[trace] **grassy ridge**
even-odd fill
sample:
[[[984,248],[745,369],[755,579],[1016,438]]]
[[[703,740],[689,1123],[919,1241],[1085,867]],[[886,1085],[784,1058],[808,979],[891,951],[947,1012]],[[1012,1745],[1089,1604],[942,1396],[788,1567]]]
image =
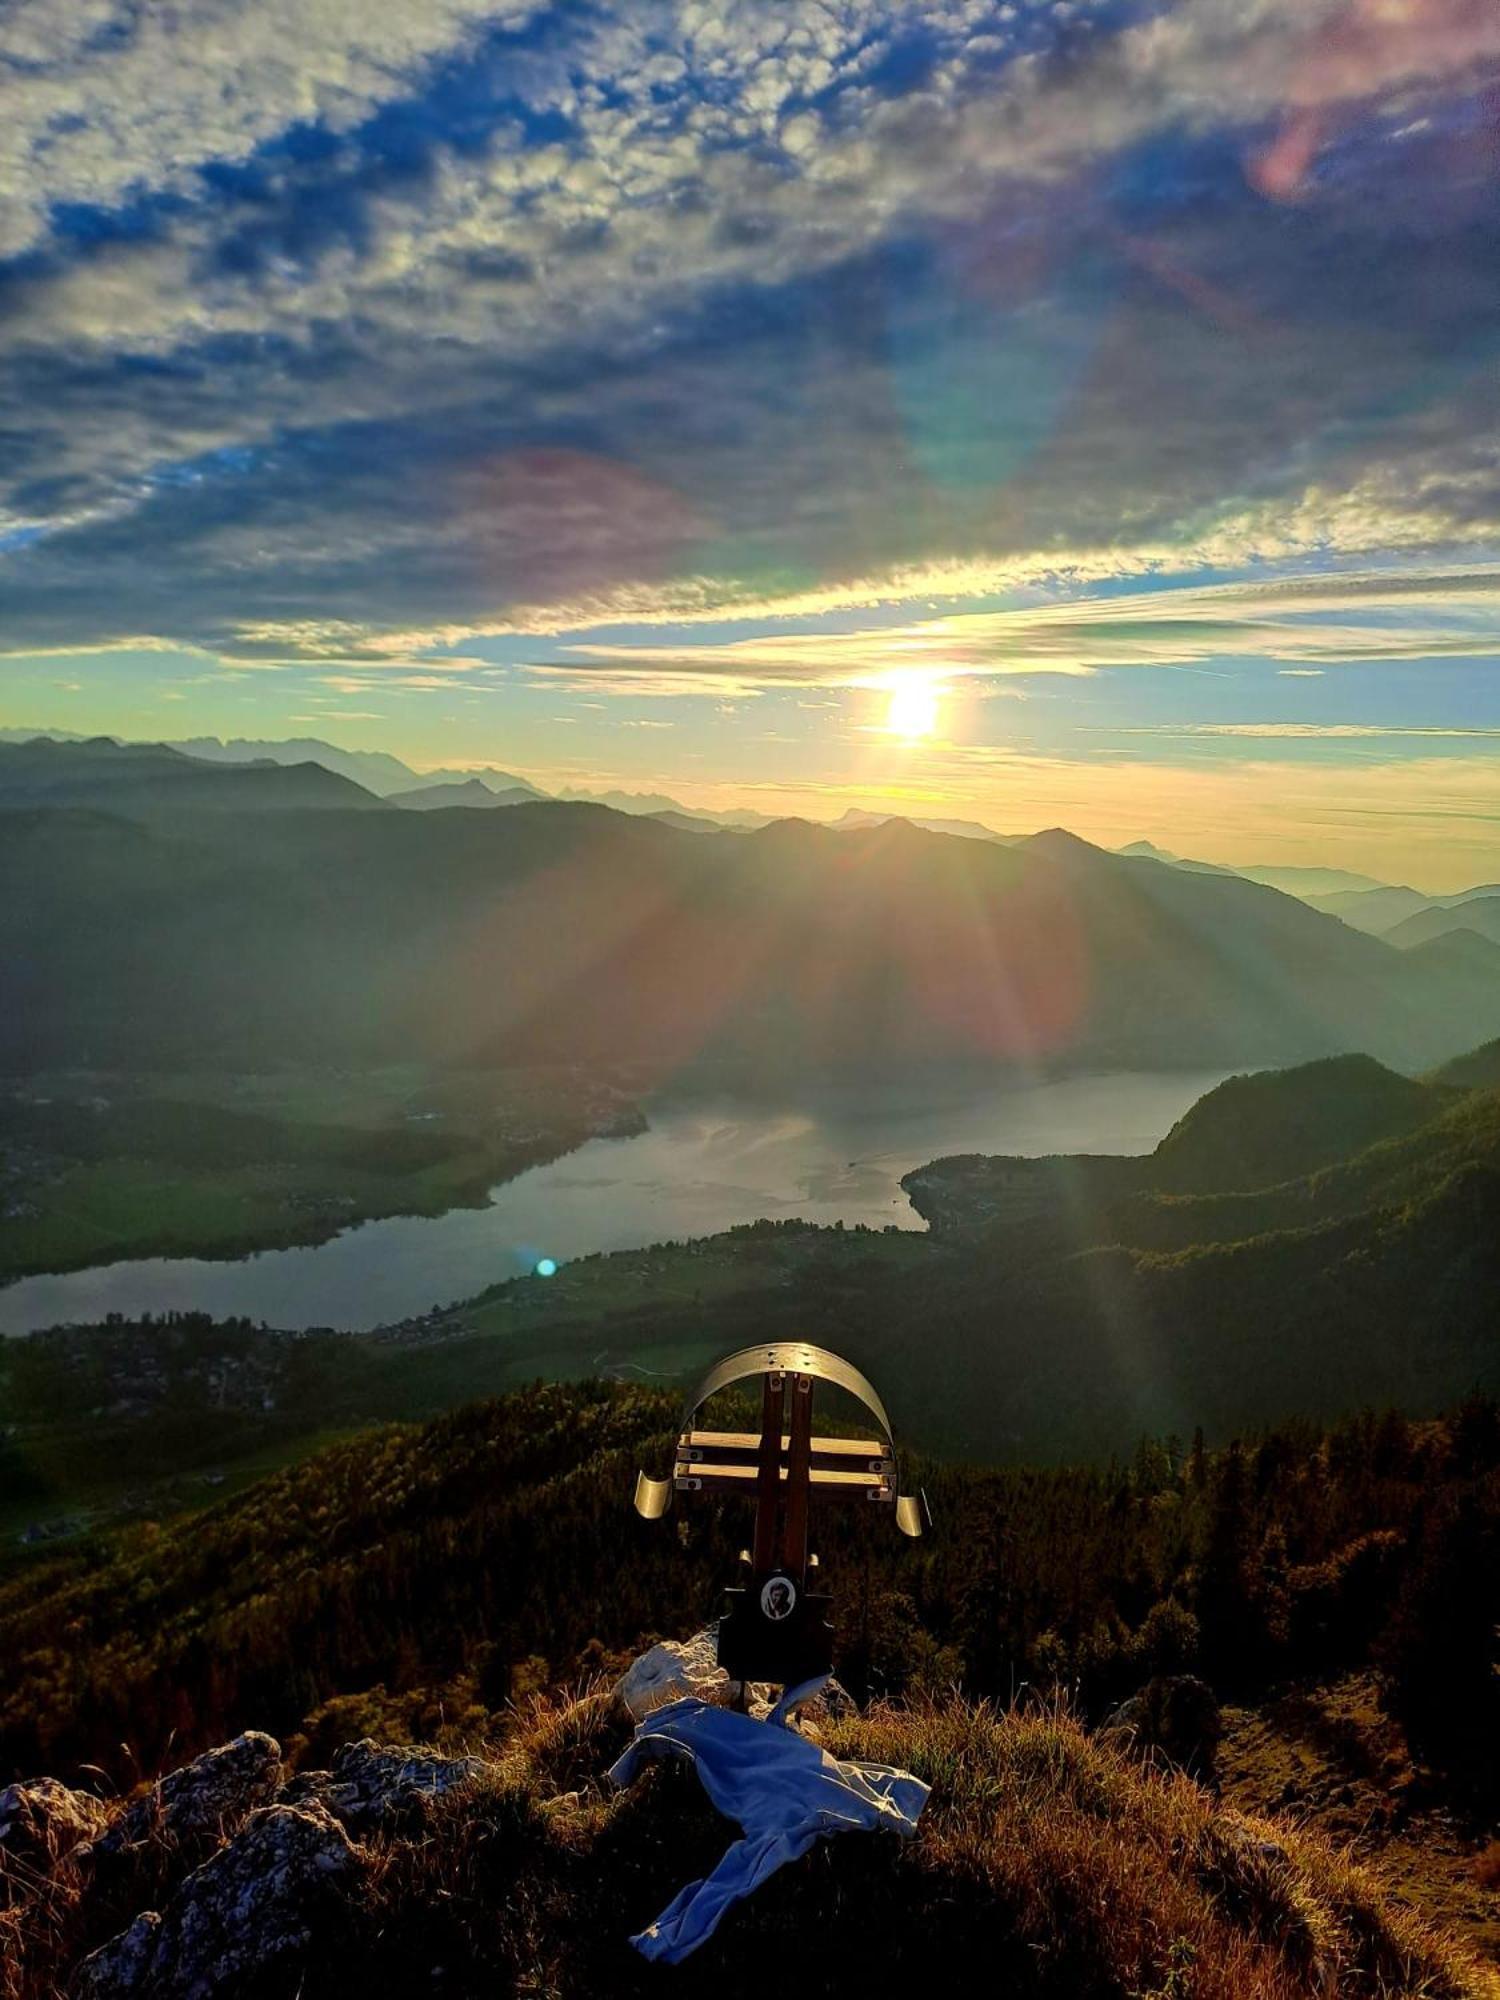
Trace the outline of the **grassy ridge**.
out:
[[[1082,1726],[1149,1674],[1196,1669],[1242,1692],[1371,1660],[1412,1739],[1470,1787],[1500,1729],[1492,1634],[1500,1604],[1500,1410],[1475,1404],[1437,1424],[1366,1418],[1326,1433],[1291,1430],[1218,1454],[1143,1448],[1128,1467],[1006,1473],[927,1467],[941,1533],[913,1547],[840,1515],[818,1537],[840,1612],[839,1669],[859,1692],[888,1691],[864,1716],[822,1725],[833,1753],[905,1765],[934,1787],[918,1841],[837,1840],[768,1883],[694,1962],[694,1974],[728,1996],[762,1994],[770,1962],[801,1992],[839,1994],[891,1980],[962,1983],[977,1959],[1031,2000],[1297,2000],[1314,1994],[1478,2000],[1495,1989],[1487,1975],[1314,1831],[1248,1817]],[[660,1461],[675,1401],[635,1389],[558,1385],[337,1446],[188,1524],[132,1532],[15,1575],[0,1590],[0,1649],[14,1669],[0,1695],[0,1759],[57,1771],[92,1751],[125,1783],[246,1725],[270,1726],[304,1765],[364,1733],[481,1749],[489,1769],[400,1832],[374,1836],[280,1992],[424,1991],[436,1964],[450,1993],[643,1993],[659,1986],[625,1941],[722,1851],[727,1831],[686,1775],[655,1769],[622,1798],[601,1783],[627,1732],[600,1696],[529,1698],[527,1688],[611,1669],[652,1633],[688,1631],[710,1610],[744,1523],[703,1509],[685,1546],[625,1510],[634,1465]],[[60,1857],[46,1877],[0,1870],[0,1994],[36,2000],[145,1903],[164,1908],[196,1853],[155,1846],[97,1877]],[[985,1689],[1026,1692],[1014,1713],[972,1699]]]
[[[770,1980],[797,1995],[972,1989],[975,1968],[1020,2000],[1307,2000],[1330,1993],[1371,2000],[1484,2000],[1496,1990],[1489,1973],[1310,1830],[1227,1811],[1189,1780],[1164,1774],[1091,1737],[1062,1709],[1005,1713],[955,1700],[879,1706],[866,1715],[821,1726],[833,1754],[901,1765],[932,1786],[918,1838],[906,1844],[888,1835],[835,1838],[775,1874],[730,1914],[683,1974],[645,1965],[626,1941],[723,1850],[728,1832],[685,1772],[657,1766],[621,1796],[602,1782],[627,1733],[599,1694],[530,1704],[485,1751],[484,1772],[425,1811],[411,1829],[365,1840],[335,1895],[316,1907],[303,1953],[278,1967],[270,1992],[347,1996],[428,1991],[440,1965],[445,1993],[651,1996],[683,1978],[729,2000],[763,2000]],[[166,1908],[192,1857],[153,1846],[107,1885],[62,1855],[42,1885],[22,1880],[0,1912],[4,2000],[40,2000],[145,1897]]]
[[[1153,1776],[1092,1740],[1064,1713],[1001,1714],[951,1701],[891,1707],[826,1727],[825,1740],[834,1754],[900,1764],[934,1787],[921,1835],[915,1843],[836,1841],[771,1880],[694,1962],[694,1975],[730,1997],[764,1994],[767,1965],[783,1960],[799,1992],[968,1989],[980,1964],[999,1990],[1037,1999],[1125,1993],[1204,2000],[1283,2000],[1318,1991],[1459,1997],[1488,1990],[1478,1969],[1313,1837],[1222,1813],[1190,1782]],[[548,1991],[636,1994],[657,1989],[622,1943],[717,1846],[710,1817],[672,1773],[659,1773],[622,1800],[603,1800],[588,1782],[572,1813],[539,1815],[515,1855],[512,1906],[551,1912],[574,1879],[590,1881],[588,1922],[535,1921],[502,1941],[484,1911],[496,1884],[463,1870],[444,1940],[460,1965],[493,1954]],[[599,1767],[610,1733],[598,1711],[542,1712],[510,1753],[514,1784],[536,1805]],[[382,1916],[397,1938],[444,1875],[441,1844],[436,1856],[400,1855],[383,1883]]]

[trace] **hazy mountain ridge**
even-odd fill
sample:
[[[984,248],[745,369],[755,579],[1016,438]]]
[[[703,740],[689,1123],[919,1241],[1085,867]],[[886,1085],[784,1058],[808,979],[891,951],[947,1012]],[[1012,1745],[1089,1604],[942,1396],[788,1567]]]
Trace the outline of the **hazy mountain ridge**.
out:
[[[536,801],[539,796],[533,789],[516,786],[498,791],[477,777],[459,781],[441,781],[387,794],[388,802],[406,810],[442,810],[456,808],[498,808]]]
[[[349,750],[317,738],[282,740],[236,739],[223,740],[211,737],[186,740],[172,746],[198,758],[232,764],[268,760],[280,763],[315,761],[382,797],[431,784],[478,782],[493,790],[521,790],[536,798],[545,795],[524,778],[490,766],[470,771],[436,768],[423,773],[386,752]]]
[[[0,809],[69,808],[120,813],[136,818],[175,813],[332,810],[377,809],[381,802],[360,785],[310,760],[286,765],[269,761],[215,767],[166,745],[120,745],[105,737],[63,746],[45,738],[23,744],[0,744]]]
[[[387,752],[351,750],[317,738],[257,739],[198,737],[156,746],[204,761],[222,764],[316,762],[381,797],[417,804],[416,794],[454,788],[452,795],[423,801],[427,807],[480,803],[473,788],[482,787],[508,804],[525,798],[605,805],[613,810],[687,827],[723,826],[756,831],[782,816],[745,808],[688,807],[666,794],[617,787],[601,791],[565,786],[552,795],[529,779],[492,766],[418,769]],[[1282,891],[1373,935],[1382,935],[1409,916],[1500,893],[1500,885],[1484,884],[1445,894],[1429,894],[1345,869],[1303,864],[1224,864],[1186,858],[1143,838],[1111,851],[1126,858],[1148,858],[1186,872],[1238,876]],[[850,807],[828,825],[840,830],[873,828],[901,818],[920,829],[999,843],[1025,839],[968,819],[908,815]],[[65,729],[0,728],[0,745],[51,741],[68,746],[105,742],[127,749],[151,748],[116,737],[86,737]]]
[[[1399,1067],[1424,1068],[1492,1036],[1500,1025],[1500,991],[1483,966],[1432,948],[1397,953],[1262,885],[1114,856],[1056,831],[1005,844],[922,832],[899,820],[843,833],[790,820],[709,841],[642,816],[549,801],[493,811],[408,812],[356,793],[361,812],[263,811],[249,839],[232,811],[199,813],[188,830],[157,814],[124,841],[97,815],[15,811],[0,817],[0,919],[28,944],[0,1040],[4,1062],[106,1066],[180,1056],[229,1062],[341,1055],[342,1060],[637,1061],[665,1069],[724,1063],[764,1078],[877,1063],[1012,1062],[1045,1066],[1147,1067],[1268,1065],[1362,1048]],[[279,789],[305,774],[254,765],[208,782]],[[115,752],[103,761],[136,770],[152,754]],[[320,796],[348,782],[307,766]],[[111,969],[107,993],[89,974],[102,961]],[[25,748],[0,758],[52,762]]]
[[[317,764],[380,798],[414,804],[416,794],[442,788],[460,788],[465,795],[425,801],[427,807],[476,803],[469,788],[479,786],[509,804],[513,793],[539,802],[552,795],[523,776],[491,766],[415,768],[388,752],[353,750],[317,738],[259,739],[197,737],[151,747],[117,737],[87,737],[59,729],[0,728],[0,744],[28,745],[47,741],[68,746],[107,744],[125,752],[158,747],[207,764],[220,766]],[[565,787],[557,796],[566,802],[606,804],[618,811],[649,817],[667,811],[704,823],[755,827],[765,824],[769,816],[739,808],[720,814],[687,808],[665,795],[615,790],[600,793]]]
[[[1429,894],[1406,886],[1383,886],[1369,890],[1309,897],[1314,906],[1354,927],[1397,943],[1417,943],[1464,924],[1464,908],[1472,902],[1493,902],[1500,897],[1500,886],[1488,882],[1450,893]],[[1409,937],[1396,938],[1396,931],[1410,931]]]
[[[1285,864],[1223,864],[1185,858],[1150,841],[1140,840],[1114,850],[1121,855],[1153,859],[1191,872],[1236,874],[1312,902],[1334,894],[1352,895],[1382,890],[1387,886],[1372,878],[1352,871],[1320,866]]]
[[[1417,911],[1382,934],[1388,943],[1403,949],[1422,944],[1457,931],[1468,931],[1500,945],[1500,894],[1479,894]]]

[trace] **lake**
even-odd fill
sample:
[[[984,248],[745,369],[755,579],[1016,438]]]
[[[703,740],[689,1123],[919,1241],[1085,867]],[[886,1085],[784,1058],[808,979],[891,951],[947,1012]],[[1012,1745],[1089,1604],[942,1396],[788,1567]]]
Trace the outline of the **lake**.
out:
[[[1120,1073],[932,1091],[878,1089],[821,1095],[815,1103],[780,1109],[728,1098],[651,1102],[649,1131],[624,1139],[599,1139],[495,1188],[486,1207],[360,1223],[321,1246],[269,1251],[238,1260],[142,1259],[19,1281],[0,1290],[0,1334],[18,1334],[49,1325],[190,1308],[290,1327],[321,1325],[362,1331],[469,1297],[495,1282],[535,1269],[537,1263],[709,1234],[759,1218],[922,1228],[899,1185],[902,1174],[938,1156],[959,1153],[1147,1152],[1222,1072]]]

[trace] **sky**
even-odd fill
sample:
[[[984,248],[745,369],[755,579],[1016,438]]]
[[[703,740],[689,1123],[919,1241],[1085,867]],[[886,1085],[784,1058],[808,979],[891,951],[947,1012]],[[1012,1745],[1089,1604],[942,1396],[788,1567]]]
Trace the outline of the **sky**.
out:
[[[547,785],[662,790],[688,804],[834,817],[851,805],[977,819],[1006,832],[1059,824],[1111,845],[1143,837],[1210,860],[1331,863],[1437,890],[1500,877],[1500,7],[1492,0],[758,0],[632,0],[619,7],[506,0],[10,0],[0,8],[0,723],[156,738],[320,736],[429,767],[497,764]]]

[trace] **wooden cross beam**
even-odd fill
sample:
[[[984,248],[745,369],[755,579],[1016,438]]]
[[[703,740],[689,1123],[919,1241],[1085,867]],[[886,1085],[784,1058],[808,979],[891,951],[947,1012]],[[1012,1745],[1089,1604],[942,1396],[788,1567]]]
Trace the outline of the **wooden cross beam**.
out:
[[[832,1631],[823,1615],[831,1600],[809,1588],[817,1560],[809,1546],[811,1504],[816,1500],[860,1500],[891,1507],[903,1533],[919,1536],[925,1521],[925,1498],[900,1496],[891,1428],[882,1404],[869,1382],[843,1358],[804,1343],[778,1343],[739,1351],[715,1365],[687,1402],[669,1479],[638,1475],[634,1506],[645,1519],[661,1519],[677,1494],[736,1494],[756,1500],[755,1523],[746,1583],[728,1591],[729,1607],[719,1625],[719,1661],[735,1680],[771,1680],[789,1686],[830,1670]],[[878,1422],[880,1436],[851,1439],[814,1435],[813,1404],[818,1381],[830,1381],[855,1396]],[[759,1432],[710,1431],[697,1427],[698,1412],[716,1391],[758,1374],[763,1386]]]

